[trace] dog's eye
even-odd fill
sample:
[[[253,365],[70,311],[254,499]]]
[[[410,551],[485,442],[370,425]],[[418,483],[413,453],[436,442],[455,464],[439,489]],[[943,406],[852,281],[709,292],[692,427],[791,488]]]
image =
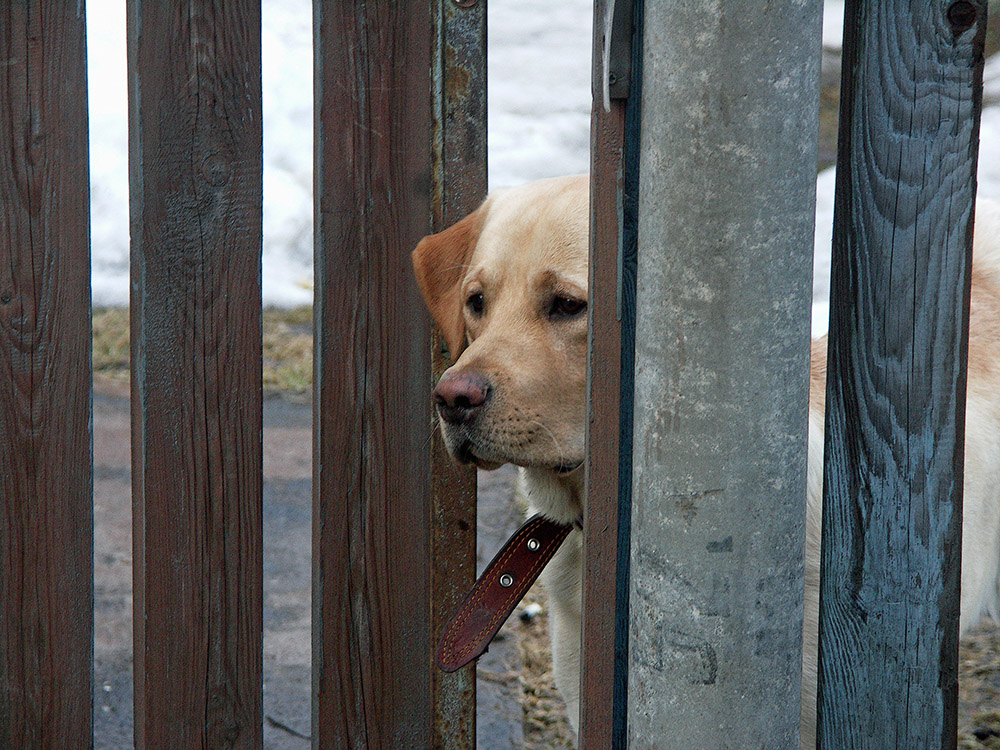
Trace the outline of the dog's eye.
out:
[[[556,296],[553,300],[549,312],[550,317],[557,318],[570,318],[579,316],[585,310],[587,306],[585,301],[569,297]]]
[[[467,299],[466,304],[471,313],[477,316],[482,315],[484,307],[484,299],[482,293],[476,293],[471,295]]]

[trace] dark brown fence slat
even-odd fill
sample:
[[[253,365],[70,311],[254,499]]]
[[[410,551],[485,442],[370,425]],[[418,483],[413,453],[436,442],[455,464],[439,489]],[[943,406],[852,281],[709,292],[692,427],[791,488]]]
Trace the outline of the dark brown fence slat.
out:
[[[451,0],[437,0],[435,7],[435,46],[433,50],[433,110],[434,178],[432,200],[432,231],[441,231],[474,210],[484,197],[487,189],[486,94],[486,3],[459,4]],[[447,454],[439,431],[434,428],[432,440],[431,597],[431,640],[428,653],[433,653],[441,630],[476,578],[476,470],[458,466]],[[450,675],[432,667],[433,735],[433,748],[461,750],[475,748],[476,671],[474,663]],[[433,333],[431,361],[434,381],[451,364],[441,335]]]
[[[592,241],[590,299],[592,338],[589,385],[592,406],[588,426],[587,502],[586,506],[582,650],[581,719],[580,748],[610,748],[614,699],[615,607],[608,603],[616,601],[617,587],[619,471],[618,459],[620,416],[618,400],[613,397],[605,399],[598,394],[618,394],[621,386],[621,324],[616,313],[618,244],[617,203],[624,107],[616,101],[612,113],[595,113],[593,125],[595,150],[592,177]]]
[[[314,4],[316,73],[316,344],[314,485],[313,742],[316,748],[429,748],[432,720],[429,533],[431,502],[429,328],[410,264],[410,252],[431,227],[431,79],[432,21],[428,2],[360,3],[319,0]]]
[[[260,308],[261,158],[260,5],[243,0],[221,3],[198,0],[165,3],[130,0],[128,9],[132,266],[133,468],[134,523],[135,733],[138,748],[262,747],[261,313]]]
[[[591,338],[588,365],[588,401],[585,535],[582,622],[580,725],[579,742],[581,750],[613,747],[622,707],[620,693],[616,704],[616,639],[628,630],[617,627],[619,607],[627,607],[627,601],[619,601],[619,556],[621,543],[628,550],[628,539],[619,539],[620,517],[619,495],[621,483],[619,459],[622,409],[622,377],[630,384],[631,370],[623,371],[622,346],[630,353],[628,333],[623,336],[623,326],[634,325],[634,278],[624,276],[623,252],[628,238],[623,226],[626,183],[625,147],[627,99],[612,99],[606,112],[603,94],[605,30],[608,1],[595,2],[592,88],[594,93],[591,129],[591,232],[589,306]],[[637,75],[632,94],[637,97],[640,82]]]
[[[887,1],[847,4],[832,276],[825,458],[820,663],[820,743],[824,748],[955,747],[965,386],[971,234],[986,22],[986,2],[933,2],[919,5]]]
[[[0,264],[0,748],[77,748],[90,746],[92,729],[93,540],[90,378],[91,372],[88,150],[85,27],[82,4],[36,1],[5,3],[0,11]]]

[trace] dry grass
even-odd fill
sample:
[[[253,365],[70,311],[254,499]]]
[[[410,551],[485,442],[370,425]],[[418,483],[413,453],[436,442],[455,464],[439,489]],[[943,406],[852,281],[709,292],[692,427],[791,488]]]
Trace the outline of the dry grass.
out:
[[[263,381],[265,389],[303,393],[311,389],[313,377],[313,364],[312,307],[304,307],[291,310],[268,309],[263,312]]]
[[[966,750],[1000,750],[1000,632],[993,623],[985,623],[962,638],[959,659],[959,748]]]
[[[546,596],[540,585],[535,585],[528,593],[518,609],[514,628],[523,670],[518,676],[521,702],[524,718],[524,750],[556,750],[575,748],[574,735],[567,719],[565,706],[555,687],[552,668]],[[542,612],[527,622],[520,619],[520,614],[526,606],[537,602],[542,608]]]
[[[124,308],[106,308],[93,310],[93,370],[115,380],[128,380],[130,352],[129,345],[129,319],[128,310]]]

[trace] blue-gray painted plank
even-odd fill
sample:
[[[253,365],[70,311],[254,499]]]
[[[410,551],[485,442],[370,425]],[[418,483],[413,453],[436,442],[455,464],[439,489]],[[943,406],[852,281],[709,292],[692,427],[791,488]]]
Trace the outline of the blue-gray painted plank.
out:
[[[963,442],[971,232],[981,89],[986,2],[879,2],[847,4],[831,300],[824,490],[819,711],[820,746],[828,748],[955,747]]]

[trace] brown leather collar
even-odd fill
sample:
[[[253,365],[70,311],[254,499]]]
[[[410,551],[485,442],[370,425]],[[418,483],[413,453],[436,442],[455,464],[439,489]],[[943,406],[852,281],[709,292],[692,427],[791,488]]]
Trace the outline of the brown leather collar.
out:
[[[573,525],[556,523],[537,515],[527,521],[508,541],[486,568],[444,629],[438,646],[437,663],[445,672],[453,672],[480,656],[573,528]]]

